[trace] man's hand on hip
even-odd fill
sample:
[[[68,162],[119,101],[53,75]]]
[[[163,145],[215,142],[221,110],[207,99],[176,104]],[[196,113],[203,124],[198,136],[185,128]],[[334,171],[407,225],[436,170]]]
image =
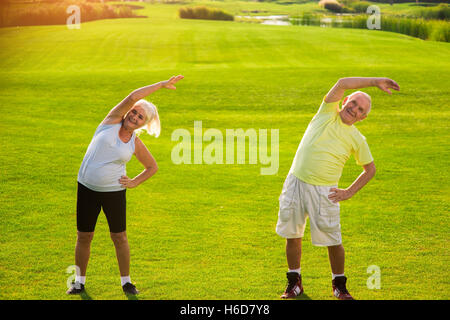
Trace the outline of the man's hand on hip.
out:
[[[329,194],[328,197],[333,203],[336,203],[345,200],[350,199],[353,195],[350,191],[346,189],[332,188],[330,190],[332,193]]]

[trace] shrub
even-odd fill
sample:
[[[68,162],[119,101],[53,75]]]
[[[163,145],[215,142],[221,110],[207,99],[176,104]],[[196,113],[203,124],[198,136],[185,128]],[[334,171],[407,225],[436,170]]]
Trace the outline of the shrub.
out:
[[[385,17],[381,19],[381,30],[386,31],[390,31],[404,34],[420,38],[425,40],[429,38],[430,33],[432,26],[424,20],[422,19],[399,18],[393,17]]]
[[[359,2],[354,2],[350,4],[349,3],[349,7],[353,9],[355,12],[360,13],[366,13],[367,9],[371,4],[369,2],[365,1],[357,1]]]
[[[371,2],[386,3],[402,3],[413,2],[415,1],[409,0],[371,0]],[[420,0],[420,4],[418,5],[423,5],[423,3],[437,3],[442,2],[449,3],[450,1],[450,0]]]
[[[438,21],[433,26],[432,31],[430,35],[430,40],[448,42],[450,42],[450,23],[446,22]]]
[[[413,19],[409,18],[387,17],[383,17],[381,20],[381,30],[395,32],[400,33],[419,38],[425,40],[430,40],[448,42],[450,41],[450,22],[438,20]]]
[[[352,19],[352,27],[355,28],[367,28],[367,20],[366,16],[358,15]]]
[[[450,20],[450,8],[447,4],[443,3],[442,3],[435,7],[422,9],[418,12],[416,16],[419,17],[427,19],[449,20]]]
[[[193,19],[216,20],[225,20],[232,21],[234,20],[234,16],[222,10],[214,8],[210,8],[203,6],[198,6],[196,7],[181,7],[179,10],[179,17],[185,19]]]
[[[425,40],[441,41],[446,42],[450,42],[450,22],[439,20],[428,20],[420,18],[416,19],[400,17],[387,16],[381,18],[381,31],[387,31],[400,33]],[[335,27],[352,28],[367,29],[367,15],[359,15],[351,17],[349,16],[340,17],[338,20],[334,18],[330,26]]]
[[[301,23],[304,25],[311,25],[312,23],[313,17],[311,13],[307,12],[303,12],[301,19]]]
[[[132,11],[131,7],[125,6],[118,6],[116,10],[117,14],[120,18],[124,18],[132,16]]]
[[[312,13],[307,12],[303,12],[303,13],[301,17],[303,26],[304,25],[316,26],[320,26],[321,22],[321,20],[320,16],[311,14]]]
[[[335,0],[322,0],[318,3],[326,9],[333,12],[337,13],[341,13],[343,11],[343,7],[345,7],[337,1]]]
[[[63,1],[39,3],[35,4],[31,3],[24,6],[17,7],[13,5],[3,7],[0,22],[0,27],[19,26],[44,25],[52,25],[65,24],[69,15],[66,11],[67,7],[72,4],[77,4],[80,8],[80,18],[82,23],[89,21],[101,19],[136,17],[130,8],[125,6],[116,8],[104,3],[96,2],[99,0],[80,1],[82,0],[73,0],[69,1]]]

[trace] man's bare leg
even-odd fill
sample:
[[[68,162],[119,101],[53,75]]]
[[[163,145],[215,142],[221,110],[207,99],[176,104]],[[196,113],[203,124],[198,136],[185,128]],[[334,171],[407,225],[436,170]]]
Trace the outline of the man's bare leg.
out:
[[[344,274],[345,254],[344,248],[342,244],[340,244],[340,245],[328,247],[328,252],[331,269],[333,274]]]
[[[301,252],[301,248],[302,238],[295,238],[293,239],[287,239],[286,244],[286,254],[288,266],[290,272],[287,273],[288,285],[285,290],[281,298],[285,299],[290,298],[294,298],[303,293],[303,288],[301,279],[300,272],[293,272],[293,270],[300,271]]]
[[[338,299],[343,300],[353,300],[353,298],[348,291],[346,287],[347,278],[344,275],[345,253],[343,246],[342,245],[332,246],[328,247],[328,251],[330,263],[333,275],[333,282],[332,280],[333,288],[333,293]]]
[[[286,255],[287,259],[288,267],[291,270],[299,269],[300,268],[301,256],[301,252],[302,238],[297,238],[293,239],[287,239],[286,244]]]

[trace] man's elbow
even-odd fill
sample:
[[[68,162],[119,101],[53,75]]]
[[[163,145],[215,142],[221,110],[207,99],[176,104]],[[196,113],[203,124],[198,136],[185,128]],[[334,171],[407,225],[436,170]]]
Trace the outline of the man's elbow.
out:
[[[340,88],[343,88],[346,80],[346,78],[341,78],[336,82],[336,86]]]
[[[368,172],[370,175],[372,179],[374,177],[376,173],[376,168],[374,164],[373,167],[372,165],[368,171]]]
[[[369,175],[370,175],[371,179],[374,175],[375,177],[376,172],[376,168],[374,163],[373,162],[365,166],[364,167],[364,171]]]

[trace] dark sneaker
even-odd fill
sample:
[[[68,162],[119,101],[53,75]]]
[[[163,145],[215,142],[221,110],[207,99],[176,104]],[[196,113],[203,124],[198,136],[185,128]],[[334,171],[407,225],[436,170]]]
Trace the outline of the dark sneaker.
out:
[[[348,291],[346,287],[346,283],[347,279],[345,276],[339,276],[332,280],[332,284],[333,292],[334,296],[340,300],[354,300],[353,298]]]
[[[85,289],[84,284],[82,284],[78,282],[73,282],[71,288],[68,289],[66,293],[69,294],[81,294],[85,292]]]
[[[135,295],[139,294],[139,292],[136,288],[132,283],[127,282],[126,284],[122,286],[124,293],[128,294]]]
[[[303,289],[301,275],[300,275],[296,272],[288,272],[287,274],[288,284],[281,298],[285,299],[297,297],[303,293]]]

